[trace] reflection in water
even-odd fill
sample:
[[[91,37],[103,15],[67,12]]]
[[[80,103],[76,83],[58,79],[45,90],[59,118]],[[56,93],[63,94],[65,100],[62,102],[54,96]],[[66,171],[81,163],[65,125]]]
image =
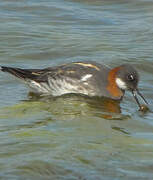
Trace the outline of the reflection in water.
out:
[[[105,98],[101,98],[97,97],[93,98],[86,96],[79,95],[73,94],[68,94],[63,96],[57,97],[52,97],[48,96],[42,97],[35,95],[37,94],[29,93],[28,100],[21,101],[20,103],[13,106],[6,107],[2,109],[0,115],[0,119],[8,119],[13,118],[17,119],[17,124],[12,124],[11,126],[7,126],[0,131],[9,131],[10,129],[19,130],[23,128],[34,128],[38,127],[47,126],[51,122],[55,122],[59,120],[70,120],[89,119],[93,119],[99,118],[102,120],[125,120],[130,119],[128,115],[121,114],[120,102]],[[115,126],[117,128],[111,128],[115,130],[120,131],[120,127]],[[32,122],[31,119],[37,119]],[[18,120],[23,119],[23,122]],[[123,129],[121,133],[124,133]]]
[[[120,103],[119,101],[115,101],[111,99],[106,98],[94,97],[89,97],[84,95],[72,94],[68,94],[58,97],[49,97],[51,96],[41,97],[36,95],[32,93],[29,93],[29,101],[40,101],[48,104],[49,108],[48,111],[53,112],[56,108],[56,113],[59,114],[63,115],[67,114],[82,115],[80,114],[101,117],[105,119],[110,119],[114,118],[114,114],[118,114],[121,113]]]
[[[0,116],[1,119],[5,119],[10,117],[21,118],[25,118],[36,115],[38,118],[44,111],[44,114],[46,121],[51,120],[65,120],[74,119],[78,117],[88,117],[86,118],[93,117],[97,117],[110,120],[124,120],[128,118],[128,116],[126,115],[121,114],[120,102],[119,101],[115,101],[107,98],[92,97],[84,96],[85,95],[68,94],[63,96],[57,97],[46,96],[44,97],[37,96],[36,94],[30,93],[29,92],[28,99],[29,100],[24,100],[20,102],[20,103],[13,106],[6,107],[1,110],[2,112]],[[45,123],[44,119],[42,123]],[[39,124],[41,122],[35,122]]]

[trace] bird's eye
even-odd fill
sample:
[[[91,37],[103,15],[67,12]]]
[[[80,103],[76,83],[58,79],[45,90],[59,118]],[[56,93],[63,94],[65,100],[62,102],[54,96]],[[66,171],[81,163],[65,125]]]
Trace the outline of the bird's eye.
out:
[[[127,78],[129,81],[133,81],[135,79],[133,75],[131,74],[127,76]]]

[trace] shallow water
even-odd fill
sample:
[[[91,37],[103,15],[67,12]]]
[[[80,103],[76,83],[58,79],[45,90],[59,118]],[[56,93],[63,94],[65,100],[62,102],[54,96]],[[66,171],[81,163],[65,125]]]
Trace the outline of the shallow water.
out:
[[[126,93],[124,99],[120,104],[116,102],[99,98],[91,98],[70,95],[57,98],[39,98],[28,94],[28,89],[22,84],[7,74],[0,72],[0,142],[1,146],[0,151],[0,179],[62,179],[99,180],[103,179],[108,180],[133,179],[140,180],[153,179],[153,115],[151,112],[143,113],[139,112],[136,104],[130,93]],[[149,0],[127,0],[123,1],[119,0],[97,0],[93,1],[89,0],[56,0],[48,1],[34,0],[28,1],[6,0],[0,2],[0,64],[10,66],[26,68],[41,68],[68,62],[82,60],[94,60],[114,67],[123,63],[130,63],[137,68],[141,76],[140,89],[148,101],[151,111],[153,108],[153,95],[152,95],[153,83],[153,1]]]

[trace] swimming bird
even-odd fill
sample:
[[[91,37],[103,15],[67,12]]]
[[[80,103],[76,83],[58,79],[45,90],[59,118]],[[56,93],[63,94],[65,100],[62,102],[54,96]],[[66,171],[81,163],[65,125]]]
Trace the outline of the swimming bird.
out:
[[[31,91],[37,93],[41,95],[45,95],[60,96],[64,94],[74,93],[77,94],[82,94],[90,96],[94,96],[105,97],[110,98],[116,100],[121,100],[123,97],[126,90],[132,91],[132,94],[138,105],[141,109],[140,103],[137,97],[137,93],[143,100],[147,105],[147,102],[141,93],[139,92],[138,87],[139,77],[138,73],[132,65],[128,64],[124,64],[119,66],[112,69],[105,65],[93,61],[89,61],[83,62],[74,62],[53,67],[49,67],[44,69],[25,69],[9,67],[1,66],[0,71],[7,72],[15,76],[21,80],[30,87]]]

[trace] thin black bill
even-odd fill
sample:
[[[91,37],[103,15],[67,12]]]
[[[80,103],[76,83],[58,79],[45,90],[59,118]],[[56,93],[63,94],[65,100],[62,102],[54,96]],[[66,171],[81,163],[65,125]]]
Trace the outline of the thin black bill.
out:
[[[135,91],[132,91],[133,96],[137,103],[140,108],[141,108],[141,104],[140,103],[135,92],[137,92],[137,93],[143,100],[147,105],[148,103],[144,97],[139,91],[139,90],[136,89]]]

